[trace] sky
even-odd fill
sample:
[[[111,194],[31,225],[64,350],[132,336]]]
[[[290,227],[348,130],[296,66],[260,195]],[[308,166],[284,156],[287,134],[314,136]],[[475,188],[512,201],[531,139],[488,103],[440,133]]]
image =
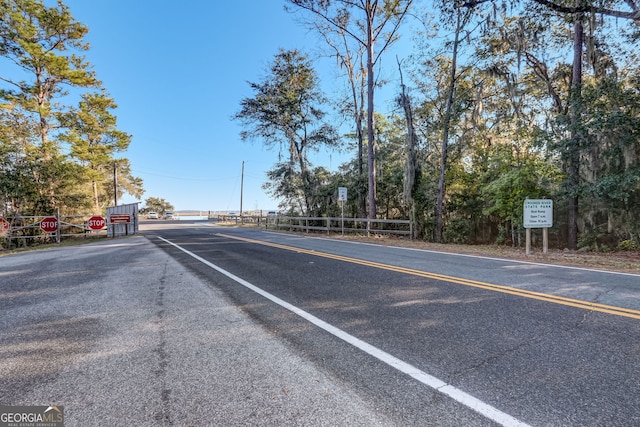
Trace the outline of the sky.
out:
[[[301,24],[294,14],[284,11],[284,0],[239,0],[229,1],[207,0],[64,0],[74,18],[90,28],[86,40],[92,47],[84,54],[109,94],[117,104],[118,128],[132,135],[131,145],[121,156],[130,159],[133,175],[143,179],[145,192],[140,201],[127,194],[119,203],[143,202],[148,197],[163,198],[178,210],[239,211],[242,197],[242,211],[278,209],[278,200],[272,199],[262,188],[268,170],[278,161],[278,151],[266,149],[260,140],[244,143],[240,138],[241,126],[231,118],[239,110],[241,99],[254,96],[247,82],[262,82],[267,75],[267,67],[281,48],[296,49],[317,54],[321,48],[321,39]],[[327,60],[318,64],[319,77],[326,94],[331,97],[340,90],[332,64]],[[354,154],[353,153],[321,153],[312,159],[314,165],[334,170]],[[390,102],[378,97],[376,110],[383,112]]]

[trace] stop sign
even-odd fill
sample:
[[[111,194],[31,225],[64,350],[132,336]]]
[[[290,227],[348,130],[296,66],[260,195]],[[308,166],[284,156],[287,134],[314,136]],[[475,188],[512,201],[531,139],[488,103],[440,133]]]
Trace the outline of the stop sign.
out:
[[[52,233],[56,231],[58,228],[58,222],[57,218],[53,217],[44,217],[40,222],[40,228],[44,231],[48,233]]]
[[[106,224],[106,222],[104,218],[100,216],[92,216],[87,222],[88,227],[93,230],[100,230],[104,228]]]

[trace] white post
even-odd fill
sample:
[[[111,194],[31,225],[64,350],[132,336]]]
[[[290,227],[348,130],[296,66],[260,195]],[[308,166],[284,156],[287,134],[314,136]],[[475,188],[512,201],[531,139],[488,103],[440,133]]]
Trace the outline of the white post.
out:
[[[548,250],[548,227],[544,227],[543,230],[543,253],[546,254],[547,254]]]
[[[531,228],[526,228],[526,254],[528,257],[531,253]]]
[[[341,201],[342,209],[341,228],[342,226],[342,236],[344,236],[344,201]]]

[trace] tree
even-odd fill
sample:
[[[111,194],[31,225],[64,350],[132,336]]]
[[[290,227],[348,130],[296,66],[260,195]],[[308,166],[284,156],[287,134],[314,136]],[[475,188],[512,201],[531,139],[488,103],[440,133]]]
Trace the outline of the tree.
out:
[[[365,158],[364,153],[365,140],[364,135],[365,115],[364,111],[367,75],[364,63],[365,59],[365,51],[364,46],[357,44],[354,48],[350,42],[350,37],[345,31],[325,25],[320,21],[314,21],[314,27],[323,37],[326,43],[332,51],[330,56],[335,56],[338,66],[343,69],[348,83],[348,90],[349,94],[340,105],[340,110],[346,115],[352,117],[355,130],[355,137],[357,149],[357,159],[356,157],[358,175],[355,187],[359,211],[358,216],[367,217],[367,178],[365,174],[364,162]]]
[[[401,91],[396,101],[399,106],[404,111],[406,124],[406,158],[404,171],[403,200],[403,204],[408,206],[410,218],[414,225],[412,238],[417,237],[422,227],[417,224],[416,207],[416,201],[419,197],[419,181],[421,177],[421,168],[418,159],[418,151],[419,139],[414,126],[414,115],[411,100],[404,82],[401,63],[398,59],[398,65],[400,77]]]
[[[325,113],[320,107],[326,100],[318,88],[319,84],[316,74],[308,57],[297,50],[281,50],[271,65],[269,74],[262,83],[249,83],[255,94],[253,98],[246,98],[241,101],[241,110],[233,117],[246,127],[240,134],[243,141],[253,138],[260,138],[268,148],[278,144],[289,152],[287,164],[280,163],[276,169],[276,175],[285,186],[279,186],[289,192],[289,198],[301,197],[301,206],[305,212],[311,212],[313,205],[313,183],[308,154],[309,150],[318,150],[322,147],[338,147],[340,142],[337,132],[333,126],[324,121]]]
[[[628,19],[635,23],[640,23],[640,4],[635,0],[614,0],[610,2],[605,2],[589,0],[572,0],[562,1],[540,0],[530,0],[530,1],[564,17],[568,18],[573,24],[573,53],[572,74],[568,104],[570,137],[564,141],[563,154],[566,166],[566,179],[565,184],[568,197],[567,204],[567,246],[571,249],[577,249],[578,243],[578,213],[581,178],[580,163],[588,140],[584,126],[582,90],[583,86],[583,74],[584,46],[593,47],[589,40],[585,40],[584,24],[590,25],[590,34],[596,34],[597,23],[596,16]],[[493,0],[470,0],[464,4],[469,7],[474,7],[482,3],[493,2]],[[625,6],[631,10],[621,10]]]
[[[54,6],[48,7],[40,0],[0,0],[0,53],[12,67],[7,67],[0,71],[0,107],[3,111],[2,126],[18,126],[22,131],[10,133],[8,138],[16,138],[3,146],[3,163],[12,158],[16,163],[3,172],[14,173],[15,182],[21,187],[11,186],[16,191],[10,196],[12,209],[28,211],[32,215],[49,214],[56,208],[63,208],[68,212],[83,211],[92,205],[97,208],[113,198],[104,195],[113,191],[106,178],[111,168],[110,156],[127,148],[130,137],[115,127],[115,118],[109,110],[115,109],[115,102],[101,92],[101,84],[82,55],[90,46],[83,40],[89,29],[75,20],[61,0]],[[132,176],[127,160],[123,159],[117,162],[125,183],[121,188],[134,195],[142,195],[142,180]],[[71,107],[79,95],[82,99],[77,109]],[[86,187],[86,182],[94,182],[92,191]],[[92,94],[85,92],[92,89],[97,90]]]
[[[54,124],[56,104],[51,100],[65,94],[64,87],[95,87],[100,83],[82,57],[68,51],[87,51],[89,47],[83,40],[88,31],[87,27],[75,21],[68,9],[60,0],[56,7],[47,7],[39,0],[0,0],[2,17],[0,27],[0,40],[3,55],[30,77],[33,81],[17,80],[8,76],[0,76],[0,80],[9,84],[9,89],[2,90],[1,95],[13,103],[38,117],[41,148],[45,159],[55,151],[55,147],[49,137]]]
[[[454,39],[452,42],[452,48],[450,70],[446,91],[446,104],[444,110],[441,145],[441,153],[440,170],[438,186],[438,193],[436,205],[436,225],[434,235],[435,241],[439,243],[442,239],[443,227],[443,210],[446,188],[446,181],[445,183],[448,154],[449,137],[454,106],[454,99],[457,81],[459,77],[458,62],[458,53],[462,40],[462,33],[471,18],[471,14],[469,11],[454,5],[453,10],[449,12],[454,15]],[[443,7],[444,11],[450,6],[446,4]]]
[[[163,198],[150,197],[145,200],[145,205],[144,212],[154,211],[162,214],[166,212],[171,212],[174,210],[174,206]]]
[[[125,192],[138,199],[141,199],[145,191],[143,187],[143,181],[140,177],[133,176],[129,159],[123,158],[115,159],[115,164],[114,168],[118,177],[117,184],[118,182],[117,189],[112,190],[112,186],[105,183],[105,188],[106,198],[109,200],[114,197],[113,190],[117,191],[117,199],[121,198]]]
[[[108,178],[111,174],[113,165],[115,163],[114,154],[126,150],[131,140],[131,136],[116,127],[116,117],[110,112],[117,107],[113,99],[103,93],[89,93],[83,94],[78,108],[62,115],[60,121],[67,129],[61,137],[65,141],[71,145],[71,156],[77,160],[88,169],[95,210],[97,213],[113,199],[106,197],[107,190],[111,187]]]
[[[569,195],[567,209],[568,231],[567,245],[569,249],[577,250],[578,232],[578,217],[580,174],[580,154],[581,148],[584,144],[584,133],[582,127],[582,95],[584,31],[582,11],[573,17],[574,23],[572,81],[569,98],[571,135],[566,146],[567,172],[567,187]],[[584,0],[575,0],[577,6]]]
[[[281,200],[279,208],[285,211],[294,212],[304,212],[306,208],[303,203],[304,198],[300,191],[302,187],[300,174],[296,173],[294,166],[290,161],[279,161],[271,169],[267,171],[267,181],[261,186],[266,192],[275,198]]]
[[[5,83],[6,88],[0,88],[0,97],[6,99],[12,107],[32,116],[37,125],[39,140],[40,163],[33,171],[35,181],[42,183],[39,189],[40,208],[47,210],[60,203],[62,195],[61,187],[69,179],[64,175],[69,172],[68,166],[59,162],[67,160],[60,155],[57,141],[51,137],[51,132],[57,127],[56,114],[63,106],[53,100],[65,95],[64,86],[85,87],[96,86],[98,82],[82,57],[67,53],[87,50],[89,47],[82,41],[87,32],[87,28],[73,19],[66,6],[59,2],[57,7],[47,7],[41,1],[31,0],[0,0],[0,50],[5,58],[20,70],[12,75],[4,74],[0,76],[0,81]]]
[[[395,115],[388,118],[378,114],[376,118],[377,128],[377,139],[379,143],[378,156],[378,175],[380,179],[378,190],[378,201],[379,215],[385,218],[405,218],[409,216],[408,207],[404,199],[404,189],[406,162],[407,158],[405,150],[406,144],[406,128],[405,121]]]
[[[31,122],[21,112],[5,110],[0,108],[0,202],[2,207],[1,216],[7,216],[11,211],[18,212],[24,211],[33,212],[33,200],[37,198],[38,190],[37,184],[32,177],[37,164],[37,160],[32,149],[29,141],[35,137],[36,131]]]
[[[410,8],[413,0],[338,0],[334,2],[323,0],[287,0],[288,2],[305,10],[312,12],[315,16],[340,32],[348,35],[366,50],[367,100],[367,133],[368,155],[368,184],[369,218],[376,218],[376,148],[374,110],[374,95],[377,82],[374,75],[374,68],[379,62],[381,55],[391,44],[397,40],[399,27]],[[383,45],[376,50],[378,41]]]

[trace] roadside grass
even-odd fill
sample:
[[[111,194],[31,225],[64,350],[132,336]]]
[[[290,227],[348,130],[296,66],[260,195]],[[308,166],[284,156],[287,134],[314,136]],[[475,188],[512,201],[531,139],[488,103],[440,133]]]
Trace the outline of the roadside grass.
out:
[[[0,240],[2,243],[2,248],[0,248],[0,257],[15,254],[40,250],[52,249],[64,247],[77,246],[97,242],[104,241],[108,238],[103,236],[87,237],[84,236],[80,237],[69,237],[62,239],[59,244],[55,242],[37,243],[28,246],[20,247],[5,248],[4,241],[5,239]],[[133,236],[120,236],[116,239],[131,237]],[[109,238],[111,240],[114,238]]]
[[[261,225],[255,222],[248,222],[242,223],[234,221],[220,221],[218,222],[212,222],[208,225],[215,226],[221,226],[229,228],[257,228]]]
[[[607,253],[574,251],[555,249],[549,249],[547,254],[542,253],[542,248],[534,247],[530,255],[526,255],[524,247],[516,247],[497,245],[442,244],[391,236],[343,236],[339,235],[332,238],[392,246],[404,247],[417,249],[477,256],[492,257],[532,262],[536,262],[604,270],[618,271],[627,273],[640,274],[640,251],[636,250],[605,252]]]

